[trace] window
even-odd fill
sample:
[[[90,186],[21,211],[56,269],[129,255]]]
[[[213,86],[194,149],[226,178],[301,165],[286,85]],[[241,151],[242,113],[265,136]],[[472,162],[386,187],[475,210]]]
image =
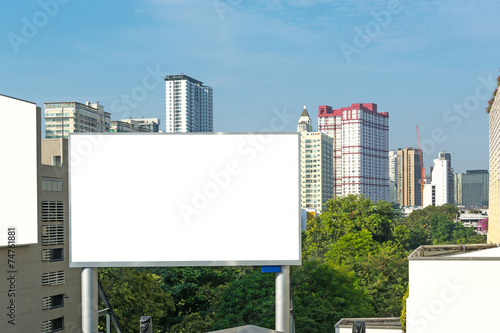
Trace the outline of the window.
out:
[[[42,245],[42,246],[55,245],[63,245],[64,243],[64,226],[62,225],[42,225],[41,231]]]
[[[65,283],[65,272],[63,271],[57,271],[59,272],[54,272],[42,273],[42,286],[53,286],[63,284]]]
[[[42,190],[45,191],[55,191],[60,192],[63,190],[62,187],[62,179],[56,178],[54,178],[42,177]]]
[[[50,333],[59,331],[64,329],[64,317],[60,317],[52,320],[46,321],[42,323],[42,333]]]
[[[42,258],[42,261],[47,262],[63,261],[64,257],[63,252],[63,248],[55,248],[53,249],[46,249],[42,250],[41,254]]]
[[[42,213],[41,211],[42,218],[42,222],[64,222],[64,202],[62,201],[42,201],[41,205]]]
[[[50,296],[42,298],[42,308],[43,310],[59,308],[64,306],[64,294],[60,294],[58,295]]]

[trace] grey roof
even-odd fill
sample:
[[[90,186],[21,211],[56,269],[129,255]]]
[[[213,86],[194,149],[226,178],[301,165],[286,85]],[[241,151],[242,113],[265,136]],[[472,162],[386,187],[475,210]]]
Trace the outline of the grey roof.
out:
[[[422,245],[412,252],[408,257],[409,260],[463,260],[465,256],[456,256],[460,254],[471,254],[465,257],[474,257],[475,260],[499,260],[500,256],[491,256],[485,252],[480,251],[483,250],[497,248],[500,244],[451,244],[449,245]],[[472,254],[477,251],[479,253]],[[481,255],[484,253],[484,257]]]
[[[396,328],[397,329],[402,327],[401,322],[399,317],[390,317],[388,318],[343,318],[335,324],[335,328],[341,327],[345,328],[348,327],[352,327],[354,321],[361,321],[366,323],[366,327],[374,329],[374,328],[379,329],[392,329]]]
[[[248,326],[243,326],[227,329],[216,331],[212,331],[207,333],[282,333],[281,331],[277,331],[259,327],[251,325],[246,325]]]
[[[307,116],[308,118],[309,116],[308,112],[306,108],[304,108],[303,113],[302,111],[301,117]]]

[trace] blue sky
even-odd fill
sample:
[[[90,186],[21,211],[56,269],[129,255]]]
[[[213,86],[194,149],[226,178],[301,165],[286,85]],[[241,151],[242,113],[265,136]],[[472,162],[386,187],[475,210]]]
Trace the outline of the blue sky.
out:
[[[349,106],[353,103],[378,103],[379,109],[390,113],[390,149],[416,145],[416,124],[420,129],[426,170],[441,149],[452,153],[452,164],[456,172],[488,168],[488,117],[484,110],[500,68],[499,2],[487,0],[391,0],[387,1],[365,0],[115,0],[104,1],[60,0],[20,1],[8,0],[3,3],[0,18],[0,93],[34,102],[43,107],[44,102],[69,101],[99,101],[112,116],[112,120],[133,117],[159,117],[164,128],[165,109],[163,76],[184,73],[202,81],[214,89],[214,131],[237,132],[268,130],[276,117],[283,131],[294,131],[303,106],[307,107],[317,129],[317,106],[327,104],[337,108]]]

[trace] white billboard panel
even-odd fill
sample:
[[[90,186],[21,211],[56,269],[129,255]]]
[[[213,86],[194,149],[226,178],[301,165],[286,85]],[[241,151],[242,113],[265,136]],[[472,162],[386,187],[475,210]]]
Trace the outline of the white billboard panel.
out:
[[[17,245],[38,243],[37,192],[37,111],[36,104],[16,99],[8,96],[0,95],[0,118],[5,122],[0,131],[0,228],[0,246],[8,246],[13,243]],[[9,123],[9,119],[14,120]]]
[[[70,266],[75,267],[137,266],[260,265],[292,265],[301,263],[300,234],[300,194],[299,137],[298,133],[270,134],[222,134],[213,133],[159,134],[76,134],[70,136]]]

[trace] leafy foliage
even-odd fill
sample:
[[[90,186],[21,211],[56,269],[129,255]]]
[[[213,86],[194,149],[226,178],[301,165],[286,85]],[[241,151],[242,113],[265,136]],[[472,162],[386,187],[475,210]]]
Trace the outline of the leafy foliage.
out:
[[[164,290],[161,285],[161,277],[147,271],[143,271],[133,268],[99,268],[99,279],[108,299],[119,322],[123,332],[136,332],[139,328],[140,316],[152,316],[154,332],[161,332],[159,325],[160,319],[175,309],[171,295]]]
[[[312,259],[304,262],[302,266],[293,267],[291,276],[291,280],[293,292],[293,301],[296,329],[297,332],[309,332],[313,333],[330,332],[335,332],[335,323],[342,318],[347,317],[357,317],[372,316],[374,312],[367,298],[362,289],[355,285],[355,281],[350,275],[325,264],[320,259]]]

